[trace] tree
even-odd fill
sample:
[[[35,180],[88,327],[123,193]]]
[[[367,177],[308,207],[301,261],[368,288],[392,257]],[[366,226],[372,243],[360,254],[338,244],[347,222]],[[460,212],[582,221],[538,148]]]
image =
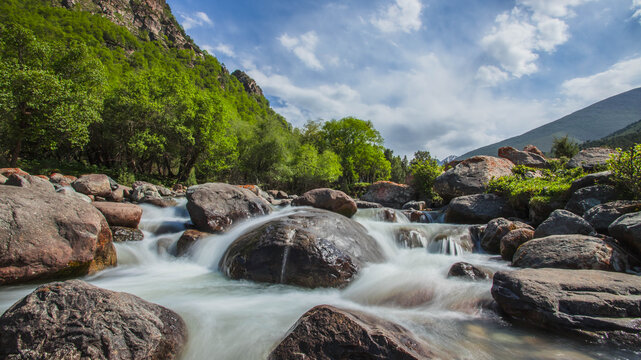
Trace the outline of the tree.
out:
[[[436,178],[442,173],[442,169],[438,164],[437,159],[431,157],[430,153],[427,151],[417,151],[410,163],[410,171],[413,178],[412,183],[420,198],[425,199],[430,199],[434,198],[433,186]]]
[[[304,144],[299,149],[294,163],[292,166],[294,170],[293,179],[295,184],[296,190],[305,191],[313,188],[326,187],[337,180],[342,173],[339,157],[331,151],[326,150],[320,155],[314,146],[310,144]]]
[[[612,173],[615,182],[621,190],[636,199],[641,198],[641,144],[637,144],[626,151],[617,147],[617,153],[613,154],[608,162],[608,166]]]
[[[556,137],[554,139],[553,144],[551,148],[551,152],[554,157],[559,158],[564,157],[571,158],[579,152],[579,147],[578,143],[570,139],[568,135],[564,135],[566,136],[560,138]]]
[[[389,149],[385,149],[385,157],[390,163],[391,167],[390,180],[397,183],[405,183],[408,173],[409,175],[407,158],[406,155],[402,161],[400,156],[393,156],[393,150]]]

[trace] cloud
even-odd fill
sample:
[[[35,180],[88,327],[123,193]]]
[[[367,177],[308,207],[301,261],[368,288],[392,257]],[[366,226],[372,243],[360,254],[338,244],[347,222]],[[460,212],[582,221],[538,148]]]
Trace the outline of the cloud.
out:
[[[226,56],[232,58],[236,56],[234,51],[232,47],[229,45],[223,43],[219,43],[217,46],[205,45],[200,46],[209,53],[213,55],[218,57],[221,54]]]
[[[641,57],[631,59],[619,62],[613,65],[605,71],[590,76],[572,79],[564,82],[561,87],[563,93],[580,106],[586,105],[634,88],[641,87]]]
[[[308,67],[315,70],[323,70],[323,66],[315,55],[315,51],[318,41],[318,37],[314,31],[310,31],[298,37],[292,37],[285,33],[281,35],[278,39],[283,46],[288,50],[292,52]]]
[[[213,25],[213,22],[206,13],[202,12],[196,12],[191,14],[179,13],[180,17],[182,20],[182,25],[185,30],[188,30],[197,27],[208,25],[210,26]]]
[[[505,81],[509,80],[509,74],[503,71],[496,66],[488,65],[484,65],[479,68],[476,75],[476,79],[480,81],[483,85],[490,86],[494,86]]]
[[[403,32],[408,33],[419,30],[422,26],[421,15],[423,5],[420,0],[396,0],[395,3],[389,6],[385,9],[380,9],[378,16],[372,18],[371,23],[383,32],[389,33],[392,32]]]
[[[634,12],[632,16],[632,18],[636,18],[638,19],[640,24],[641,24],[641,0],[633,0],[632,9]]]

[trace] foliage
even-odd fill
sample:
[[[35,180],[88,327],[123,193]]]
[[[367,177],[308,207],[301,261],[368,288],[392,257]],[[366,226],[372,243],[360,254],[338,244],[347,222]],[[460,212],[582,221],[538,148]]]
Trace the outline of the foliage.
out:
[[[570,139],[568,135],[564,135],[566,136],[559,138],[555,137],[551,148],[551,152],[554,157],[559,158],[564,157],[571,158],[579,152],[579,147],[578,143]]]
[[[391,172],[390,173],[390,181],[398,183],[405,183],[408,176],[410,172],[409,167],[409,163],[406,155],[401,160],[401,156],[394,156],[392,149],[385,149],[384,153],[385,157],[390,163]]]
[[[626,150],[633,148],[636,144],[641,143],[641,120],[638,121],[612,133],[598,140],[588,141],[581,144],[579,148],[584,149],[594,147],[599,147],[620,148]]]
[[[636,144],[636,145],[627,150],[617,149],[617,153],[611,155],[611,159],[609,159],[608,164],[609,169],[612,171],[614,181],[623,192],[635,199],[641,199],[641,144]]]
[[[438,160],[432,157],[428,151],[417,151],[410,163],[410,170],[412,177],[412,184],[416,190],[420,199],[433,199],[436,194],[433,189],[433,186],[436,179],[442,172],[442,167],[438,164]]]

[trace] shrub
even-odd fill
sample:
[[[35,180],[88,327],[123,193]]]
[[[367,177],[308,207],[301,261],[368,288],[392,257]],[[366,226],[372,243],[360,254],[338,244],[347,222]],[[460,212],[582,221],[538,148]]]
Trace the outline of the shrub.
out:
[[[553,156],[559,158],[564,157],[571,158],[579,152],[579,147],[578,143],[569,138],[567,134],[565,137],[559,138],[555,137],[551,148],[551,152]]]
[[[608,168],[612,171],[614,180],[620,190],[633,198],[637,199],[641,198],[641,144],[636,144],[636,145],[627,150],[617,149],[617,153],[611,155],[611,158],[608,162]]]
[[[417,192],[420,199],[433,199],[436,194],[433,190],[433,186],[436,179],[442,172],[442,168],[438,165],[438,161],[431,157],[430,153],[426,151],[419,151],[414,154],[414,158],[410,163],[410,172],[413,178],[412,183],[413,186]]]

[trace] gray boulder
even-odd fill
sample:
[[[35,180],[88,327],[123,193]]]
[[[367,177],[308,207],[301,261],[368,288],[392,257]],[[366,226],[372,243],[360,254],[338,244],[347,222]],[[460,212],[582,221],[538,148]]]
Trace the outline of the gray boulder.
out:
[[[371,202],[359,200],[357,200],[355,201],[358,209],[364,209],[377,208],[381,208],[384,206],[378,203]]]
[[[325,188],[319,188],[306,192],[291,202],[291,206],[309,206],[330,211],[349,217],[355,214],[357,210],[357,205],[353,199],[342,191]]]
[[[519,228],[510,231],[506,235],[501,238],[500,243],[500,254],[503,259],[508,261],[512,261],[515,253],[518,248],[525,243],[533,239],[534,235],[534,231],[530,228]]]
[[[599,168],[607,165],[607,160],[609,160],[611,155],[616,153],[616,151],[612,149],[606,148],[588,148],[581,151],[570,160],[567,164],[567,168],[574,168],[581,167],[587,171],[592,171]]]
[[[595,206],[612,201],[617,200],[618,193],[614,187],[609,185],[595,185],[579,189],[574,192],[564,208],[580,216],[583,216],[585,212]]]
[[[4,184],[4,185],[21,187],[33,189],[34,191],[38,191],[55,192],[55,188],[53,184],[46,180],[38,176],[33,176],[28,174],[24,175],[13,173],[15,174],[10,174]]]
[[[641,282],[641,277],[628,274],[593,270],[529,269],[516,270],[518,271],[498,272],[494,275],[491,293],[503,312],[513,319],[545,329],[557,331],[562,334],[571,334],[580,336],[597,343],[619,344],[637,347],[641,345]]]
[[[493,178],[497,178],[511,175],[514,165],[511,161],[497,157],[485,156],[475,156],[459,163],[436,178],[434,186],[435,191],[446,200],[462,196],[478,194],[482,193],[486,190],[488,182]]]
[[[111,194],[112,189],[110,179],[107,175],[101,174],[89,174],[87,175],[83,175],[72,183],[72,187],[78,192],[88,195],[97,196],[105,198]]]
[[[133,228],[137,228],[143,213],[143,209],[138,205],[126,203],[104,202],[94,202],[93,204],[105,217],[110,226],[117,226]]]
[[[499,148],[498,152],[498,156],[509,160],[516,165],[522,165],[535,168],[548,168],[549,166],[547,160],[542,156],[534,152],[525,151],[521,151],[509,146]]]
[[[491,279],[493,277],[493,273],[490,269],[480,266],[473,265],[465,262],[457,262],[450,267],[447,277],[449,278],[454,277],[462,278],[475,281]]]
[[[365,201],[378,203],[384,206],[399,209],[406,203],[414,199],[416,194],[415,190],[411,186],[403,184],[399,184],[387,181],[379,181],[369,186],[366,193],[360,197]]]
[[[612,185],[612,171],[604,171],[602,172],[594,173],[586,175],[572,182],[569,192],[572,194],[579,189],[591,186],[598,185]]]
[[[632,249],[635,250],[637,255],[641,255],[641,212],[635,212],[633,213],[625,214],[614,221],[608,228],[610,234],[618,240],[625,244]]]
[[[135,202],[144,203],[150,203],[153,201],[161,201],[163,198],[159,192],[156,186],[150,183],[140,181],[136,181],[132,186],[132,191],[130,197],[131,201]]]
[[[586,235],[595,235],[595,230],[585,219],[566,210],[559,209],[552,212],[548,218],[535,229],[534,238],[540,238],[552,235],[577,234]]]
[[[619,201],[610,202],[598,205],[590,209],[585,213],[584,217],[595,229],[601,233],[608,234],[608,228],[618,218],[628,213],[641,211],[641,200],[621,200]]]
[[[480,245],[487,253],[498,254],[500,250],[501,239],[511,231],[516,229],[523,228],[533,230],[532,227],[524,223],[517,221],[512,221],[502,217],[490,220],[485,229]]]
[[[187,327],[178,314],[166,308],[149,302],[130,294],[102,289],[78,280],[52,283],[41,286],[15,304],[0,317],[0,359],[83,359],[136,360],[173,359],[178,356],[187,339]]]
[[[513,217],[517,215],[514,210],[505,198],[499,196],[494,194],[478,194],[458,197],[452,200],[449,205],[446,214],[446,222],[464,224],[484,224],[495,218],[504,217]]]
[[[122,242],[141,241],[144,239],[144,235],[142,231],[136,228],[132,228],[120,226],[111,226],[111,230],[113,235],[113,242]]]

